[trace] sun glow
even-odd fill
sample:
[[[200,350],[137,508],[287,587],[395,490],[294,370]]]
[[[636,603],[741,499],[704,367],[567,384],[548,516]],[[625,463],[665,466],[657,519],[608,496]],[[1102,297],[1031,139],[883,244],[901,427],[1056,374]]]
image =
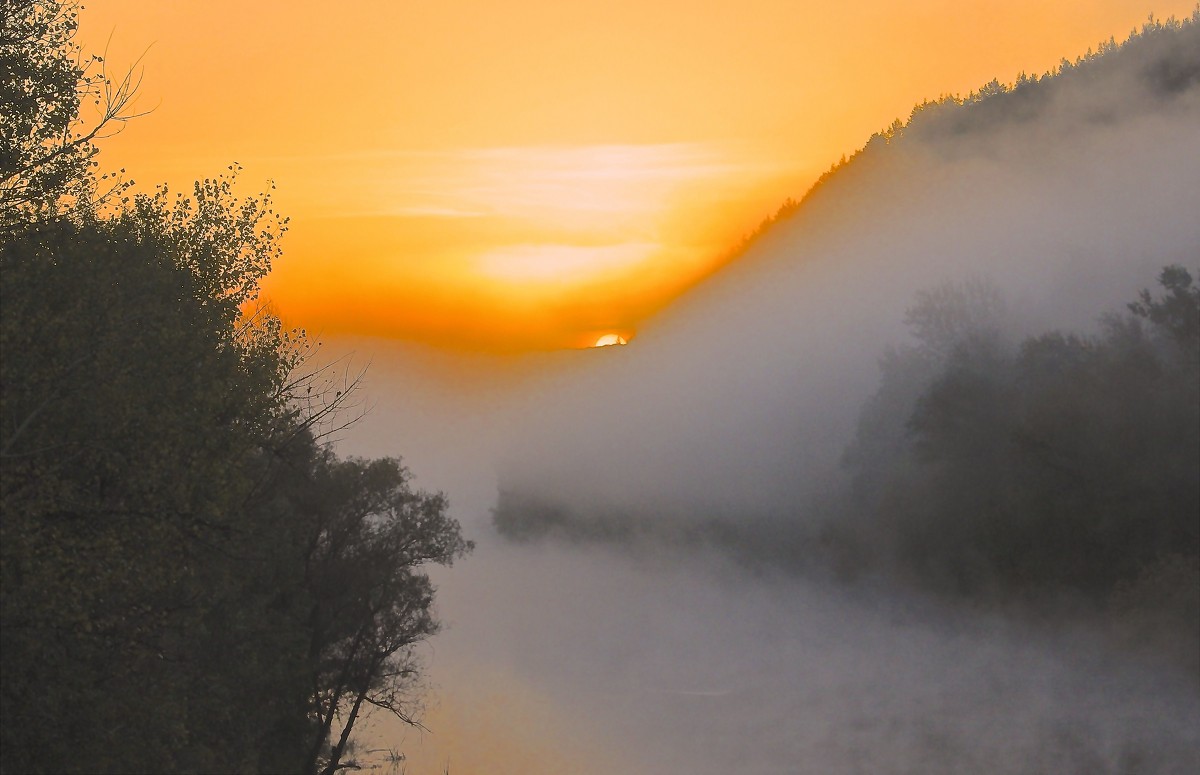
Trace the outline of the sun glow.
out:
[[[600,347],[624,345],[627,344],[627,340],[618,334],[612,333],[611,333],[600,336],[592,347]]]
[[[389,172],[386,181],[364,193],[363,207],[374,212],[392,207],[409,212],[441,211],[547,221],[568,229],[645,227],[655,219],[672,194],[683,185],[705,179],[726,177],[741,172],[744,164],[731,158],[729,152],[716,146],[694,143],[462,148],[437,152],[382,154],[368,162]]]
[[[669,298],[707,272],[742,231],[739,220],[717,214],[729,208],[728,200],[696,202],[694,191],[719,187],[736,197],[750,187],[763,168],[746,153],[719,144],[663,143],[647,144],[473,148],[442,151],[350,154],[329,160],[331,174],[375,175],[375,186],[359,192],[340,192],[319,221],[309,218],[294,229],[306,238],[270,276],[265,289],[282,309],[303,308],[308,326],[329,332],[367,330],[387,336],[411,336],[415,330],[425,341],[490,349],[588,347],[605,330],[630,328],[659,308]],[[354,303],[336,303],[334,296],[354,296]],[[299,232],[319,225],[319,232],[310,236]]]
[[[143,0],[100,0],[86,4],[79,30],[85,53],[103,53],[114,66],[140,60],[146,68],[138,109],[148,113],[102,144],[103,170],[132,169],[139,182],[167,181],[176,192],[238,160],[250,195],[269,178],[278,182],[276,204],[292,219],[284,253],[263,288],[290,320],[311,330],[415,339],[441,345],[500,349],[584,346],[605,330],[631,330],[701,278],[786,197],[800,197],[821,172],[922,100],[1043,71],[1146,19],[1147,0],[1021,0],[948,6],[944,1],[799,3],[788,0],[740,0],[707,4],[702,13],[686,0],[588,2],[445,0],[404,3],[364,0],[362,14],[326,14],[314,3],[297,3],[295,13],[279,13],[278,4],[215,0],[204,3],[147,3]],[[1190,14],[1195,0],[1156,0],[1151,7],[1160,16]]]
[[[591,246],[526,244],[498,248],[481,255],[478,260],[479,271],[485,276],[499,281],[524,285],[530,283],[585,284],[594,280],[614,277],[630,272],[655,254],[660,247],[653,243],[628,243],[624,244]]]

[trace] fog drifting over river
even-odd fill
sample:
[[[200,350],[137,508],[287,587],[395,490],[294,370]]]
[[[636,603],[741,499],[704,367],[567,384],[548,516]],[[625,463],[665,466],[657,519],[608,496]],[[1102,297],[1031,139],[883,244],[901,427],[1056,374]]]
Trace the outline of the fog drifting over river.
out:
[[[398,433],[412,433],[410,464],[420,484],[449,491],[453,511],[478,544],[474,555],[435,576],[445,630],[422,649],[428,671],[427,733],[378,720],[365,740],[404,751],[410,772],[511,773],[626,773],[1053,772],[1176,771],[1200,752],[1200,695],[1191,676],[1112,653],[1087,625],[1064,629],[1012,623],[1000,615],[946,610],[933,601],[898,594],[878,584],[847,586],[769,568],[752,570],[713,550],[545,543],[513,544],[494,534],[490,521],[497,481],[487,462],[487,449],[500,435],[488,400],[468,399],[449,409],[444,384],[436,380],[427,394],[409,383],[401,401],[380,402],[344,445],[372,455],[394,447]],[[372,372],[379,383],[382,363],[377,360]]]
[[[757,243],[743,259],[645,327],[628,347],[510,359],[443,353],[383,342],[330,342],[325,347],[373,359],[367,389],[374,411],[342,435],[341,452],[404,456],[421,487],[444,490],[478,551],[437,578],[444,631],[425,648],[431,687],[427,734],[405,733],[409,772],[567,773],[1110,772],[1185,771],[1200,764],[1200,693],[1193,676],[1112,650],[1083,622],[1058,626],[951,608],[870,580],[852,586],[773,567],[748,568],[715,550],[651,543],[628,546],[506,542],[490,526],[499,486],[529,489],[585,514],[617,510],[648,521],[726,518],[744,525],[805,524],[808,505],[839,480],[838,460],[852,437],[857,414],[878,383],[877,360],[886,345],[905,342],[904,313],[918,291],[948,281],[985,277],[1006,299],[1014,337],[1052,329],[1090,331],[1101,313],[1120,310],[1169,263],[1193,267],[1200,258],[1200,90],[1194,80],[1167,96],[1148,94],[1136,61],[1129,70],[1057,90],[1016,118],[983,116],[957,133],[898,139],[892,153],[870,153],[833,177],[794,217]]]

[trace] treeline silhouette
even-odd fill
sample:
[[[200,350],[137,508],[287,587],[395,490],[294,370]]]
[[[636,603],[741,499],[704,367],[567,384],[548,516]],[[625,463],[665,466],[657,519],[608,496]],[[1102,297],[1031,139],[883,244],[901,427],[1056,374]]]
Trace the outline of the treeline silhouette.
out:
[[[984,279],[948,284],[921,292],[905,318],[918,344],[886,348],[880,360],[881,384],[860,412],[856,437],[842,456],[849,478],[847,492],[810,504],[805,510],[829,515],[816,536],[803,523],[778,526],[767,540],[762,525],[739,526],[737,516],[686,522],[648,520],[617,510],[582,512],[528,488],[502,489],[493,519],[499,531],[518,541],[550,537],[621,542],[657,537],[677,542],[740,545],[754,558],[804,565],[801,555],[833,550],[841,570],[852,574],[888,566],[929,587],[964,595],[1043,593],[1053,586],[1104,596],[1156,563],[1200,554],[1200,352],[1200,287],[1187,269],[1172,265],[1161,272],[1161,296],[1143,289],[1124,314],[1105,314],[1099,335],[1051,332],[1013,343],[1002,295]]]
[[[1037,122],[1062,94],[1091,93],[1091,103],[1073,104],[1079,122],[1102,125],[1168,104],[1200,83],[1200,7],[1188,19],[1149,19],[1120,42],[1112,38],[1074,60],[1062,59],[1058,66],[1040,75],[1019,74],[1014,82],[1005,83],[996,78],[965,96],[947,95],[915,105],[907,119],[897,119],[889,126],[871,136],[861,149],[831,165],[799,200],[788,198],[737,245],[722,264],[733,263],[792,219],[809,217],[815,202],[835,196],[838,190],[852,187],[865,170],[887,155],[889,145],[901,141],[920,145],[941,155],[955,153],[955,140],[976,141],[982,136],[998,134],[1011,125]]]
[[[918,344],[889,350],[882,360],[882,384],[861,415],[857,437],[844,456],[852,476],[850,493],[821,536],[847,574],[883,568],[938,591],[971,598],[1044,600],[1047,596],[1070,595],[1111,602],[1142,594],[1144,606],[1169,607],[1183,644],[1195,644],[1200,614],[1200,324],[1200,286],[1185,268],[1169,267],[1160,274],[1161,293],[1142,292],[1125,314],[1105,316],[1102,331],[1092,337],[1051,331],[1014,344],[1005,337],[1000,296],[983,281],[943,286],[922,294],[907,316]]]
[[[354,724],[368,708],[382,708],[410,721],[419,707],[419,667],[412,647],[437,630],[425,563],[447,564],[470,549],[440,495],[416,491],[399,460],[340,459],[322,441],[357,384],[310,365],[315,345],[255,302],[259,282],[279,256],[286,220],[272,211],[270,197],[238,198],[232,186],[238,167],[183,194],[130,195],[128,180],[95,173],[95,141],[128,119],[137,77],[112,77],[99,58],[85,59],[74,42],[78,9],[70,2],[29,0],[3,4],[0,31],[0,467],[0,768],[7,772],[334,772],[347,765]],[[100,107],[91,123],[81,120],[81,104]]]
[[[804,573],[832,572],[844,581],[878,579],[964,603],[1044,614],[1056,610],[1099,613],[1126,645],[1170,660],[1200,677],[1200,282],[1184,267],[1163,269],[1158,291],[1141,290],[1123,314],[1109,313],[1093,336],[1052,331],[1013,342],[1003,297],[983,279],[948,284],[921,292],[905,318],[917,344],[888,348],[880,360],[882,382],[860,413],[856,435],[843,454],[846,486],[795,506],[792,519],[756,519],[732,513],[683,521],[610,509],[580,508],[527,486],[502,489],[493,516],[498,531],[516,541],[556,539],[718,547],[751,566],[773,565]]]

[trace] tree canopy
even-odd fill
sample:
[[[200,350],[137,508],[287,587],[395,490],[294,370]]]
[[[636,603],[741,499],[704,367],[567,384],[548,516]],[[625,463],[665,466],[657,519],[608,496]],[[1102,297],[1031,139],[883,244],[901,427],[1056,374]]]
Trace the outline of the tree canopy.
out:
[[[845,459],[854,483],[845,510],[828,525],[827,539],[859,568],[885,567],[923,586],[972,599],[1043,600],[1061,595],[1083,596],[1105,605],[1136,599],[1143,610],[1165,610],[1173,620],[1170,640],[1195,646],[1182,652],[1195,670],[1200,616],[1200,414],[1200,285],[1186,268],[1170,265],[1159,274],[1160,293],[1142,290],[1124,315],[1106,315],[1099,333],[1090,336],[1052,331],[1013,344],[997,326],[981,325],[972,299],[989,299],[992,294],[924,293],[908,317],[911,324],[938,319],[937,348],[928,347],[927,326],[915,326],[920,345],[890,352],[880,388],[861,415],[859,432]]]
[[[6,3],[0,15],[0,274],[0,617],[0,768],[15,772],[120,771],[335,771],[342,763],[355,722],[365,707],[382,708],[410,721],[418,661],[413,646],[437,631],[426,563],[449,564],[470,550],[442,495],[417,491],[399,459],[343,460],[322,442],[319,424],[342,406],[349,391],[326,394],[321,376],[305,364],[313,345],[301,331],[287,331],[268,309],[254,306],[260,281],[279,257],[288,222],[274,211],[270,196],[236,196],[237,167],[197,183],[188,197],[160,187],[155,193],[105,199],[107,182],[93,175],[95,146],[104,126],[123,119],[135,85],[88,73],[73,42],[77,14],[69,2]],[[79,106],[85,98],[100,99],[99,124],[83,125]]]

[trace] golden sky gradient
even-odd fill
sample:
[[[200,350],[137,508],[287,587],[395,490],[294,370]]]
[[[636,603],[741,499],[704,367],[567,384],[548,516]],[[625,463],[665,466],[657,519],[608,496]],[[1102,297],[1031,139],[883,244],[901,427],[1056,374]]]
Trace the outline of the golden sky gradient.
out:
[[[365,0],[343,4],[230,0],[91,0],[81,15],[81,42],[119,67],[146,53],[139,109],[154,109],[101,147],[105,166],[128,168],[143,190],[160,181],[179,189],[239,161],[247,194],[275,179],[279,206],[293,218],[285,255],[265,286],[286,320],[315,332],[381,335],[487,349],[586,346],[605,333],[633,336],[639,323],[711,269],[723,254],[787,196],[799,197],[819,173],[924,99],[968,92],[993,78],[1012,82],[1019,72],[1040,73],[1112,36],[1122,39],[1149,14],[1187,16],[1195,0],[849,0],[838,2],[650,0],[562,1]]]

